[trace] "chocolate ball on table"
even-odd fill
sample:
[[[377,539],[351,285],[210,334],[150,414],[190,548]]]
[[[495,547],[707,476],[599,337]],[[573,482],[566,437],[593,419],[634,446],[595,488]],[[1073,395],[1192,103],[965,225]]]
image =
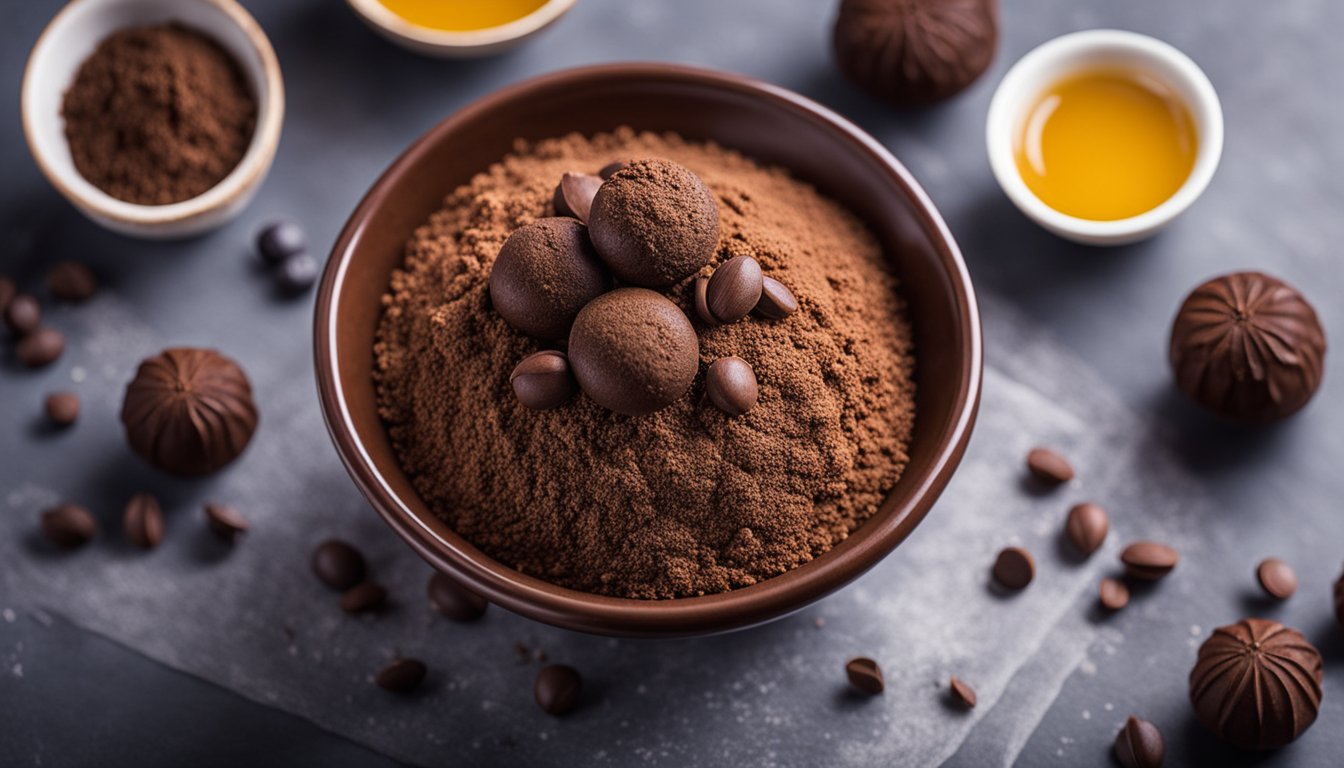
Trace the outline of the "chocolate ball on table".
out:
[[[689,320],[679,307],[660,293],[641,288],[621,288],[598,297],[579,313],[569,337],[568,360],[582,390],[599,405],[621,414],[637,416],[654,412],[674,402],[688,391],[698,371],[699,359],[698,337]]]
[[[489,280],[490,297],[495,310],[517,330],[536,339],[559,340],[565,339],[576,316],[588,303],[611,287],[610,275],[590,243],[583,223],[571,218],[556,217],[539,219],[516,230],[504,244],[492,268]]]
[[[593,200],[588,222],[593,245],[619,281],[629,285],[656,288],[670,286],[694,274],[709,262],[717,249],[719,233],[718,211],[713,194],[693,172],[671,161],[653,159],[637,161],[618,171],[601,186]]]
[[[1300,410],[1313,397],[1321,382],[1327,345],[1324,331],[1313,308],[1299,292],[1279,279],[1257,272],[1240,272],[1211,279],[1189,295],[1177,314],[1171,334],[1170,360],[1178,387],[1194,401],[1222,417],[1244,422],[1261,423],[1284,419]]]

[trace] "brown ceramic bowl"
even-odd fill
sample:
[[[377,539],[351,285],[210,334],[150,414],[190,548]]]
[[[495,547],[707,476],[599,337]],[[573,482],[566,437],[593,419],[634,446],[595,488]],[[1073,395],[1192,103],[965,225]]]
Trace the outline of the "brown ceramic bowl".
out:
[[[466,107],[415,142],[374,185],[352,216],[336,244],[320,287],[315,320],[316,365],[321,403],[338,452],[360,490],[381,516],[426,560],[500,606],[542,622],[586,632],[630,636],[670,636],[703,634],[756,625],[798,610],[856,578],[893,550],[922,520],[948,482],[963,455],[978,409],[982,368],[980,320],[970,279],[955,242],[928,198],[904,167],[859,128],[815,103],[777,87],[738,76],[663,64],[618,64],[564,71],[514,85]],[[391,272],[401,263],[406,240],[451,191],[508,153],[515,138],[537,140],[576,131],[590,134],[622,126],[679,133],[691,139],[712,140],[767,163],[783,166],[859,214],[882,240],[903,283],[916,336],[918,408],[907,470],[878,512],[839,546],[808,564],[754,586],[712,596],[659,601],[621,599],[570,590],[518,572],[481,552],[429,511],[399,466],[375,406],[372,346]]]

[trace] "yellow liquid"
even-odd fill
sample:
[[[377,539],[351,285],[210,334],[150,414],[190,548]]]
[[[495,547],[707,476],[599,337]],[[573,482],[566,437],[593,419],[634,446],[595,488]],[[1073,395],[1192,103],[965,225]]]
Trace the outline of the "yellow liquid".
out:
[[[1097,71],[1065,79],[1047,90],[1026,117],[1015,145],[1017,167],[1027,186],[1049,207],[1073,217],[1103,221],[1124,219],[1149,211],[1170,198],[1188,178],[1194,166],[1198,141],[1192,117],[1186,105],[1164,85],[1149,78],[1125,72]]]
[[[470,31],[497,27],[528,15],[546,4],[547,0],[379,0],[383,5],[407,21],[420,26],[449,31]]]

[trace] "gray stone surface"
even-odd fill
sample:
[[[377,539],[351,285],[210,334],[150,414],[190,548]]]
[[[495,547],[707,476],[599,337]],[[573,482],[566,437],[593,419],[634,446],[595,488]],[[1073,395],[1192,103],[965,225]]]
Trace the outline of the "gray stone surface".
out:
[[[836,78],[826,56],[831,2],[587,0],[554,30],[511,56],[480,63],[441,63],[412,57],[372,36],[341,4],[325,0],[249,2],[276,44],[289,84],[289,115],[277,167],[257,203],[231,228],[185,244],[143,244],[103,233],[64,204],[31,167],[15,114],[1,122],[0,269],[34,284],[55,257],[87,259],[111,286],[94,307],[53,310],[53,323],[72,332],[72,350],[49,372],[0,371],[0,423],[7,425],[0,475],[0,609],[0,763],[177,762],[189,742],[216,762],[368,764],[368,752],[181,676],[42,615],[65,615],[138,651],[405,759],[428,763],[748,765],[839,764],[1104,765],[1115,729],[1129,711],[1160,723],[1173,765],[1250,763],[1220,750],[1188,719],[1184,680],[1196,646],[1212,627],[1254,612],[1301,627],[1328,655],[1323,720],[1298,744],[1254,764],[1332,766],[1344,743],[1344,715],[1334,693],[1344,642],[1328,617],[1328,587],[1341,561],[1344,436],[1333,357],[1319,401],[1290,425],[1252,432],[1213,424],[1172,397],[1163,355],[1169,315],[1187,290],[1209,274],[1252,265],[1295,281],[1315,300],[1333,338],[1344,338],[1337,304],[1344,279],[1331,261],[1344,234],[1337,175],[1344,170],[1344,110],[1338,97],[1344,53],[1330,38],[1344,14],[1328,0],[1265,6],[1240,0],[1010,3],[997,67],[962,99],[931,112],[901,113],[871,103]],[[989,364],[984,419],[962,475],[913,539],[867,578],[805,614],[755,631],[706,640],[648,643],[607,641],[551,630],[496,611],[480,628],[434,623],[419,598],[426,568],[390,536],[347,483],[321,430],[311,383],[308,300],[281,301],[248,256],[250,235],[270,215],[294,215],[324,251],[368,184],[407,143],[446,114],[506,82],[568,65],[634,58],[671,59],[747,72],[804,92],[852,117],[890,147],[924,183],[958,235],[986,301]],[[1223,164],[1205,198],[1172,230],[1140,246],[1105,252],[1066,244],[1032,227],[999,194],[983,157],[983,116],[994,81],[1025,50],[1064,31],[1102,26],[1136,29],[1175,42],[1204,66],[1222,95],[1229,129]],[[219,345],[251,371],[265,414],[257,444],[237,468],[203,484],[164,480],[126,454],[114,418],[120,388],[136,361],[165,342]],[[1084,565],[1053,548],[1064,497],[1095,496],[1113,508],[1118,536],[1154,535],[1177,541],[1186,557],[1177,576],[1112,620],[1098,620],[1089,593],[1120,541]],[[62,494],[87,501],[111,528],[122,499],[149,486],[172,507],[169,544],[146,559],[110,542],[58,563],[33,542],[31,520],[43,501]],[[379,623],[342,621],[303,572],[310,545],[328,532],[360,539],[394,590],[399,608]],[[518,640],[580,665],[595,685],[589,708],[563,723],[541,717],[527,699],[532,667],[512,658]],[[1035,498],[1016,489],[1017,456],[1036,439],[1056,440],[1080,458],[1084,477],[1061,497]],[[391,703],[363,679],[396,650],[424,654],[440,671],[423,701]],[[0,82],[15,105],[24,54],[57,2],[5,5]],[[1017,600],[991,599],[983,584],[995,548],[1023,541],[1037,552],[1041,578]],[[243,502],[259,526],[232,555],[199,536],[197,503],[217,496]],[[839,665],[852,653],[876,654],[894,684],[886,697],[860,706],[841,695]],[[1286,556],[1304,581],[1300,595],[1281,608],[1258,601],[1250,572],[1260,556]],[[86,417],[70,434],[48,435],[37,424],[42,393],[71,385],[86,397]],[[941,707],[936,688],[948,672],[962,673],[980,688],[982,706],[966,717]],[[202,723],[216,713],[238,728]],[[69,739],[72,724],[99,723]],[[145,701],[161,718],[147,728]]]

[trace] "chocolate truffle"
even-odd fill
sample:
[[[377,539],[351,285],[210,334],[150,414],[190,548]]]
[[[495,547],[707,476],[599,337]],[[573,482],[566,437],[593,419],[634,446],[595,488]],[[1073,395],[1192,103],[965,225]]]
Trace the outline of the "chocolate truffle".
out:
[[[1171,334],[1170,359],[1178,387],[1194,401],[1223,417],[1244,422],[1268,422],[1283,419],[1299,411],[1312,397],[1320,384],[1327,345],[1324,332],[1313,308],[1298,291],[1276,278],[1257,272],[1241,272],[1218,277],[1198,287],[1187,298],[1177,314]]]
[[[839,68],[847,78],[876,97],[898,105],[924,105],[949,98],[972,84],[992,63],[997,45],[999,21],[998,0],[842,0],[833,35],[834,54]]]
[[[1217,629],[1201,647],[1189,680],[1190,698],[1198,719],[1222,740],[1242,749],[1261,750],[1282,747],[1299,737],[1316,720],[1322,696],[1323,661],[1318,651],[1297,631],[1272,620],[1252,618]]]
[[[569,360],[575,376],[584,392],[600,405],[621,414],[639,416],[661,409],[685,394],[695,378],[699,363],[699,346],[696,332],[682,310],[660,293],[641,288],[621,288],[598,297],[580,312],[569,337]]]
[[[230,463],[242,453],[257,427],[259,416],[246,375],[234,361],[210,349],[173,348],[143,361],[126,392],[121,413],[121,419],[133,450],[155,466],[170,473],[191,476],[212,473]]]
[[[598,253],[622,283],[646,287],[666,287],[692,275],[711,260],[718,245],[719,225],[717,207],[712,193],[696,175],[681,165],[667,160],[652,159],[635,162],[617,172],[601,186],[593,200],[589,218],[590,235]]]
[[[590,243],[585,226],[574,218],[541,218],[514,231],[504,244],[491,270],[489,281],[490,297],[495,310],[520,332],[537,339],[548,340],[564,340],[578,312],[593,299],[610,288],[611,278]]]

